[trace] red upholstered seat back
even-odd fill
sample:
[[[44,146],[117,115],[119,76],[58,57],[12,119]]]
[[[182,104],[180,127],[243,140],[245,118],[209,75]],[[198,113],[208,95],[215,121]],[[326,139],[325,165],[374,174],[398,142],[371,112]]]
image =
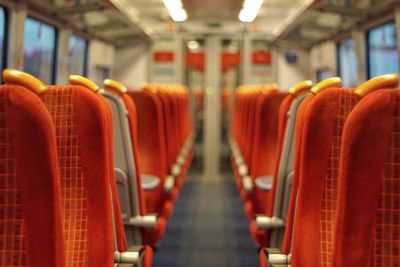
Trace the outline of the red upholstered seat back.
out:
[[[145,203],[144,194],[141,184],[141,170],[139,162],[138,146],[137,139],[137,113],[135,104],[130,96],[126,92],[121,96],[129,114],[128,119],[129,120],[130,132],[132,147],[133,154],[135,161],[136,177],[139,199],[140,214],[144,216],[147,212]]]
[[[294,98],[292,94],[288,94],[283,100],[280,105],[279,109],[278,120],[278,126],[277,147],[275,160],[274,171],[274,177],[273,181],[272,188],[269,195],[268,204],[266,207],[266,213],[269,217],[273,215],[273,205],[276,191],[274,190],[276,187],[279,168],[280,159],[282,154],[283,145],[287,120],[287,113],[289,110],[292,102]]]
[[[331,266],[332,258],[333,239],[335,227],[336,213],[337,187],[340,153],[341,138],[344,124],[348,115],[358,101],[358,97],[353,93],[353,89],[330,88],[314,96],[309,103],[303,119],[303,128],[299,178],[296,207],[294,221],[294,233],[292,248],[292,266]]]
[[[257,99],[255,104],[254,125],[254,132],[248,133],[253,136],[252,152],[251,150],[252,160],[250,163],[251,175],[255,177],[259,176],[272,174],[273,172],[277,150],[278,136],[278,120],[279,108],[281,103],[285,97],[287,93],[277,92],[269,92],[261,95]]]
[[[142,91],[130,91],[128,93],[133,99],[137,109],[138,129],[139,162],[143,173],[149,173],[158,176],[163,181],[165,176],[168,172],[167,160],[165,146],[164,120],[163,117],[160,100],[155,94],[147,90]]]
[[[167,159],[167,165],[170,169],[175,159],[175,155],[178,141],[176,120],[174,116],[174,104],[175,104],[166,91],[159,91],[155,94],[160,98],[161,109],[163,116],[164,125],[165,129],[162,131],[165,135],[165,140],[168,140],[168,142],[165,142],[166,147]]]
[[[339,184],[339,189],[338,211],[333,258],[333,266],[360,266],[389,267],[400,266],[400,129],[400,90],[384,89],[369,94],[362,99],[349,116],[343,131]]]
[[[241,150],[243,153],[243,157],[246,164],[250,164],[252,159],[252,151],[253,147],[252,147],[254,135],[256,128],[255,118],[256,116],[257,101],[260,96],[260,91],[252,94],[248,97],[248,101],[246,103],[247,109],[246,107],[247,112],[243,115],[247,117],[244,122],[243,130],[243,134],[241,137]],[[249,172],[252,172],[251,168]]]
[[[59,178],[57,167],[57,157],[55,131],[50,117],[39,97],[27,89],[19,86],[3,85],[0,89],[0,241],[0,266],[28,266],[32,267],[51,266],[65,266],[61,216],[59,208],[60,203]]]
[[[50,86],[45,92],[40,95],[52,118],[56,130],[58,154],[61,184],[61,205],[63,221],[66,259],[66,266],[112,266],[114,249],[113,245],[112,206],[109,165],[109,146],[106,113],[101,97],[86,88],[78,86]]]

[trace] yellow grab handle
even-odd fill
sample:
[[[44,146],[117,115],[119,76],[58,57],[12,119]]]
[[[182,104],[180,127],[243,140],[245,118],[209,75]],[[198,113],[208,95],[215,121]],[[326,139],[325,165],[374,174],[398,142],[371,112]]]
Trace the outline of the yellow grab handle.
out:
[[[318,83],[311,88],[311,92],[314,94],[316,94],[323,90],[327,88],[334,87],[340,87],[342,86],[342,82],[340,77],[333,77],[324,80]]]
[[[301,82],[300,82],[296,84],[292,87],[289,89],[289,93],[293,95],[293,96],[297,96],[305,92],[309,92],[313,85],[313,82],[310,80],[306,80]]]
[[[69,77],[69,81],[71,85],[79,85],[88,88],[94,92],[97,93],[100,89],[100,87],[95,83],[91,80],[82,76],[76,75],[70,75]]]
[[[115,92],[116,93],[121,95],[127,92],[127,88],[125,86],[118,82],[114,80],[109,79],[105,79],[103,83],[104,87],[104,89]]]
[[[34,92],[34,93],[39,94],[46,90],[46,85],[41,81],[35,77],[27,73],[20,71],[12,69],[5,69],[3,72],[3,79],[6,84],[10,84],[19,85],[27,88]]]
[[[397,87],[399,82],[399,78],[398,74],[385,74],[387,75],[382,75],[369,80],[363,83],[359,86],[358,86],[354,92],[360,97],[363,97],[373,91],[383,88],[393,88]]]

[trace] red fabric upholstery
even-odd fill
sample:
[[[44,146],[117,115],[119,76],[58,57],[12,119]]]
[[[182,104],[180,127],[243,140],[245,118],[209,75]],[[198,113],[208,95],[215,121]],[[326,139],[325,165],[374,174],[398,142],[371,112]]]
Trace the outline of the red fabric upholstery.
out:
[[[358,97],[354,94],[352,89],[334,88],[329,88],[313,97],[309,103],[303,119],[303,127],[300,162],[300,168],[294,224],[294,234],[292,244],[292,266],[331,266],[332,251],[335,221],[336,217],[337,183],[340,154],[341,136],[344,124],[348,115],[358,101]]]
[[[62,229],[62,223],[60,211],[60,187],[57,167],[57,157],[55,131],[50,117],[40,98],[24,87],[4,85],[0,87],[0,145],[1,149],[0,158],[0,262],[1,266],[28,266],[32,267],[53,266],[65,266],[64,247]]]
[[[128,92],[129,95],[133,100],[137,108],[137,114],[138,134],[137,136],[140,168],[142,172],[154,175],[160,178],[161,184],[162,185],[166,176],[168,175],[169,171],[167,164],[167,154],[165,142],[164,121],[160,99],[157,95],[147,90],[142,91],[132,91]],[[162,187],[160,186],[157,190],[156,194],[152,192],[151,195],[146,192],[145,193],[147,208],[147,212],[157,213],[161,215],[165,218],[169,217],[171,210],[167,197],[163,197]]]
[[[277,153],[278,135],[278,120],[279,108],[281,103],[287,94],[280,92],[271,92],[269,93],[263,94],[257,99],[255,115],[255,131],[250,135],[254,135],[252,150],[252,156],[250,164],[250,173],[252,178],[254,179],[260,176],[273,175],[275,162]],[[254,213],[264,213],[265,211],[268,200],[269,192],[262,191],[256,187],[254,187]]]
[[[150,246],[146,246],[145,251],[144,259],[143,262],[143,266],[146,267],[151,267],[153,262],[153,254],[154,254],[153,250]]]
[[[133,154],[135,161],[135,165],[137,181],[137,185],[139,197],[140,214],[143,215],[147,214],[145,199],[143,190],[139,190],[142,188],[141,183],[141,170],[140,166],[139,161],[137,138],[137,113],[135,104],[129,95],[125,93],[121,96],[127,110],[129,114],[128,119],[129,120],[130,132],[132,147]]]
[[[259,259],[260,267],[268,267],[268,261],[263,249],[262,248],[259,252]]]
[[[61,203],[64,231],[64,235],[67,266],[113,266],[113,253],[112,200],[110,195],[109,158],[109,145],[107,127],[106,112],[100,96],[83,87],[77,86],[50,86],[45,92],[40,95],[52,118],[56,131],[61,184]]]
[[[266,205],[266,213],[269,217],[273,215],[273,205],[275,198],[275,194],[276,182],[277,182],[276,178],[278,175],[280,160],[282,153],[283,146],[286,128],[287,120],[287,114],[291,106],[292,102],[295,98],[292,94],[288,94],[282,102],[279,109],[278,122],[278,131],[277,150],[275,159],[274,172],[274,177],[273,181],[272,188],[269,195],[268,205]]]
[[[145,216],[147,213],[147,207],[148,203],[145,202],[145,194],[148,194],[148,200],[154,196],[151,196],[153,189],[145,192],[142,188],[141,181],[141,171],[139,161],[138,149],[137,140],[137,113],[135,104],[129,95],[125,93],[121,95],[122,99],[129,114],[128,118],[129,120],[130,131],[132,146],[133,155],[135,160],[135,166],[136,172],[138,193],[139,197],[138,202],[139,200],[140,214]],[[144,244],[153,245],[157,244],[160,239],[165,232],[166,223],[164,218],[160,218],[156,229],[143,230],[143,234],[144,238],[143,240]]]
[[[273,207],[275,198],[276,178],[278,174],[279,162],[282,152],[282,148],[284,140],[286,124],[287,120],[287,113],[289,110],[294,97],[290,94],[285,97],[281,103],[279,108],[278,123],[278,131],[276,153],[274,167],[274,175],[272,187],[268,194],[264,209],[263,207],[259,207],[260,211],[259,214],[263,210],[265,210],[264,214],[268,216],[273,216]],[[256,224],[253,219],[250,223],[250,230],[255,241],[257,243],[262,246],[268,246],[268,231],[262,230],[258,230]],[[277,116],[275,114],[271,117],[275,118]],[[262,202],[262,199],[258,200]]]
[[[339,195],[333,258],[333,266],[337,267],[348,266],[359,266],[388,267],[400,266],[400,161],[400,94],[399,90],[382,89],[371,93],[363,98],[350,114],[343,131],[338,194]]]

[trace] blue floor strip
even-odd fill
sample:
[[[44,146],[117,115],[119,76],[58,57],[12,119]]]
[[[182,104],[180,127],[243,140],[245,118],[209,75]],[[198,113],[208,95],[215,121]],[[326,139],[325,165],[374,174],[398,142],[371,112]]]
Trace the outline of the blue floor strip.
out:
[[[254,267],[259,266],[257,250],[251,240],[243,209],[243,205],[241,201],[232,176],[228,175],[215,181],[204,180],[198,175],[189,173],[188,177],[181,192],[179,199],[175,206],[174,213],[167,226],[167,231],[155,253],[153,267]]]

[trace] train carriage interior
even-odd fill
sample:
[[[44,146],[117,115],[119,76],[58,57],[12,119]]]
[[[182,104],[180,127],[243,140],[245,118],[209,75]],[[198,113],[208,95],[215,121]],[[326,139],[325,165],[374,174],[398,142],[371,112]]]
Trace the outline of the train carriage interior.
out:
[[[400,0],[13,0],[0,0],[0,267],[304,267],[400,267],[400,87],[399,82]]]

